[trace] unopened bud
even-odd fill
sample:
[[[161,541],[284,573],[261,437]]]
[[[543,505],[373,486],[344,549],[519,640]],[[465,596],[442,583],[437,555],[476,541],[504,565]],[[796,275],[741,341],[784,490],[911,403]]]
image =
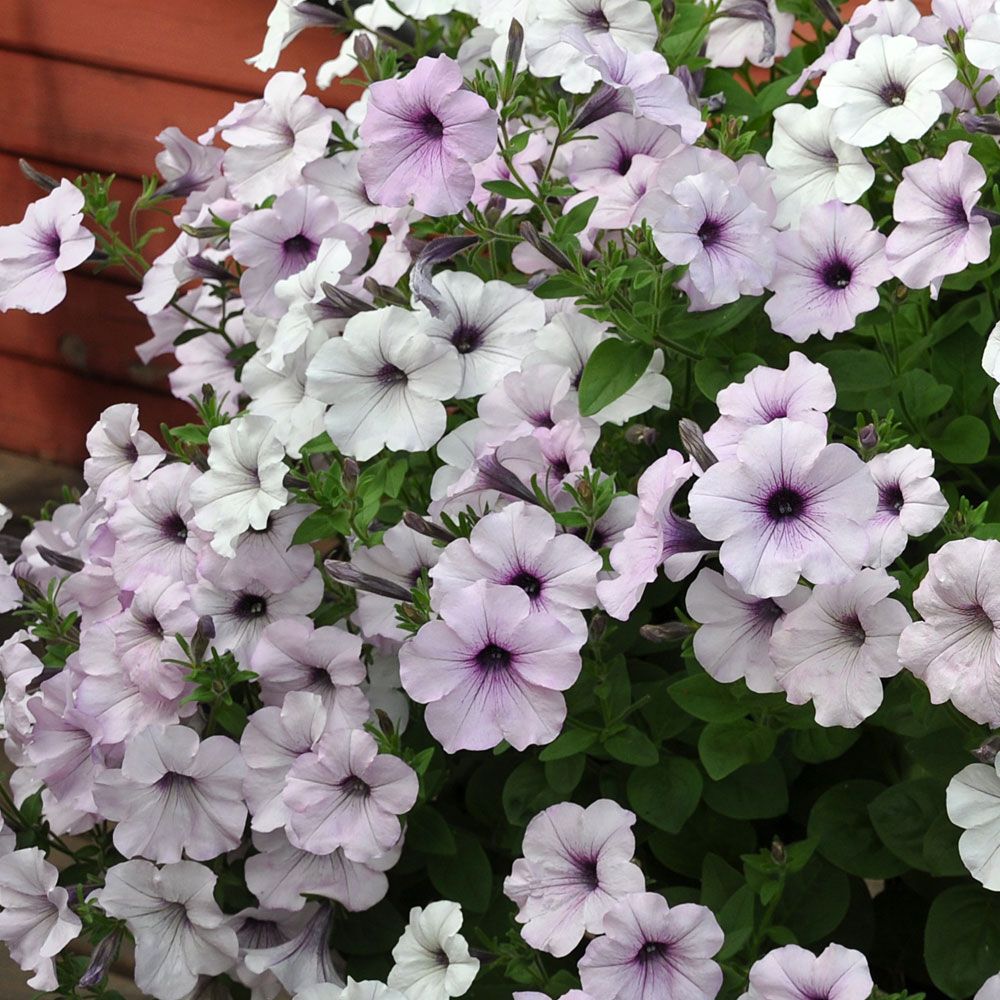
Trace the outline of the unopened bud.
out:
[[[390,598],[395,601],[409,602],[412,596],[410,591],[391,581],[359,571],[348,562],[333,560],[329,560],[323,564],[327,572],[334,580],[355,589]]]
[[[778,836],[774,836],[771,844],[770,853],[773,861],[777,864],[782,865],[786,863],[787,859],[787,852],[784,844]]]
[[[647,446],[654,445],[658,437],[657,432],[654,428],[640,424],[632,424],[626,430],[624,436],[627,442],[631,444],[639,444]]]
[[[691,634],[692,628],[685,623],[678,621],[659,624],[648,624],[641,627],[639,631],[641,637],[650,642],[661,644],[681,641]]]
[[[348,494],[353,494],[356,489],[360,473],[359,467],[356,461],[350,457],[344,460],[342,471],[342,483],[344,488]]]
[[[556,246],[552,241],[542,236],[530,222],[524,221],[519,227],[519,233],[523,239],[558,267],[564,270],[573,270],[572,262],[561,249]]]
[[[993,765],[1000,751],[1000,734],[990,737],[972,752],[974,757],[981,762]]]
[[[894,294],[894,298],[897,302],[901,303],[907,299],[909,295],[909,287],[901,283],[896,289]]]
[[[869,423],[861,428],[858,432],[858,442],[861,447],[866,450],[871,450],[877,447],[879,441],[879,437],[877,429],[873,423]]]
[[[961,39],[958,33],[955,29],[951,28],[946,32],[945,37],[946,43],[953,53],[958,53],[961,51]]]
[[[204,657],[212,641],[215,637],[216,631],[213,618],[205,614],[199,618],[192,642],[191,651],[196,662],[200,662]]]
[[[52,191],[60,186],[60,182],[54,178],[38,170],[34,167],[26,160],[21,158],[18,162],[22,174],[30,181],[45,191]]]
[[[364,64],[371,61],[375,55],[375,50],[370,38],[366,33],[360,32],[355,35],[353,43],[353,48],[354,54],[359,63]]]
[[[397,289],[382,285],[373,278],[369,276],[364,279],[363,284],[364,289],[375,299],[391,304],[408,307],[409,303],[405,296],[400,292]]]
[[[100,941],[93,952],[88,966],[78,981],[78,986],[85,989],[92,989],[100,984],[105,978],[120,949],[123,937],[123,928],[117,928]]]
[[[834,28],[838,30],[843,26],[843,22],[835,5],[829,0],[814,0],[816,6],[819,11]]]
[[[506,64],[511,66],[516,70],[520,62],[524,40],[524,31],[523,27],[517,19],[513,18],[510,23],[508,34],[508,41],[505,58]]]
[[[391,719],[384,710],[377,708],[375,713],[381,732],[387,736],[391,736],[395,733],[395,728]]]
[[[608,625],[608,620],[607,616],[600,612],[595,612],[591,619],[589,626],[589,635],[590,639],[595,641],[600,639],[604,634]]]
[[[726,106],[727,101],[726,96],[722,91],[700,100],[700,102],[705,111],[710,114],[716,114],[722,111]]]
[[[411,511],[406,511],[402,519],[404,524],[412,530],[427,537],[446,543],[454,541],[456,536],[442,526],[422,517]]]
[[[982,133],[992,135],[1000,135],[1000,116],[993,114],[975,114],[971,112],[962,112],[958,117],[958,121],[969,133]]]
[[[705,441],[703,432],[697,423],[687,418],[682,418],[679,422],[679,432],[682,443],[689,455],[699,466],[704,471],[718,462],[717,457]]]
[[[370,303],[354,295],[323,281],[321,288],[324,293],[324,297],[318,304],[326,317],[333,318],[349,318],[361,312],[368,311],[373,311],[375,307]]]
[[[39,545],[36,550],[38,554],[47,564],[66,571],[70,573],[75,573],[81,571],[84,567],[84,563],[79,559],[53,550],[45,546]]]
[[[198,254],[187,258],[187,264],[197,277],[222,283],[234,283],[238,280],[236,276],[220,264],[212,261],[202,255]]]
[[[673,19],[676,13],[676,5],[675,0],[662,0],[661,5],[661,14],[664,25],[669,24]]]
[[[494,192],[490,196],[483,209],[483,213],[487,223],[492,226],[496,224],[501,217],[506,206],[506,199],[502,196]]]

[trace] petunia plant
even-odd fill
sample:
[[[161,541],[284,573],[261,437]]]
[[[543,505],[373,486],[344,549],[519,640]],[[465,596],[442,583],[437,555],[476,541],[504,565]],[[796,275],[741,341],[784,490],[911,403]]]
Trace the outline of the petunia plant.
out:
[[[50,178],[23,164],[46,193],[0,233],[0,309],[52,310],[65,295],[70,268],[117,268],[135,280],[131,300],[151,327],[139,360],[173,356],[170,390],[193,406],[188,424],[144,429],[132,403],[107,408],[87,437],[86,489],[50,506],[2,547],[0,605],[16,629],[0,649],[3,739],[11,778],[0,790],[0,936],[35,990],[71,1000],[119,1000],[108,974],[123,971],[156,1000],[1000,1000],[1000,319],[995,284],[1000,268],[1000,8],[991,0],[879,0],[842,6],[827,0],[277,0],[253,64],[269,74],[300,31],[327,31],[331,55],[315,82],[357,84],[357,100],[341,113],[307,92],[305,72],[281,71],[196,139],[172,127],[122,226],[112,177]],[[148,259],[154,222],[176,228],[169,250]]]

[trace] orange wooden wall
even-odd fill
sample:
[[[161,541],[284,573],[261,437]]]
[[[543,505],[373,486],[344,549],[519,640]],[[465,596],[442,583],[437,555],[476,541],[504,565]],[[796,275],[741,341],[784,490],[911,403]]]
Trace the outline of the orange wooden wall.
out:
[[[154,172],[155,135],[172,124],[194,138],[229,110],[235,101],[259,95],[267,77],[243,61],[260,50],[271,0],[0,0],[0,224],[19,221],[25,205],[43,194],[18,171],[17,157],[24,157],[51,175],[73,177],[85,169],[119,175],[116,187],[126,209],[138,187],[136,177]],[[61,306],[42,317],[14,311],[0,315],[0,448],[77,464],[85,456],[84,435],[104,407],[125,400],[138,401],[144,426],[151,431],[163,420],[175,423],[190,419],[190,407],[170,397],[165,378],[170,359],[164,357],[142,366],[132,348],[150,335],[145,320],[124,297],[132,289],[122,277],[91,276],[81,270],[69,276],[69,293]],[[279,69],[306,68],[310,81],[320,63],[336,54],[339,42],[330,32],[315,29],[303,33],[284,53]],[[356,89],[341,87],[318,93],[324,102],[342,108],[356,97]],[[160,224],[149,215],[147,225]]]

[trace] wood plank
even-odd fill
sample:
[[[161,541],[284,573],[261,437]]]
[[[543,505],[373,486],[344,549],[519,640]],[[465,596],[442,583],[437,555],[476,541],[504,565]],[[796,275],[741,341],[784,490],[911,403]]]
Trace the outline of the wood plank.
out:
[[[190,421],[192,412],[188,404],[146,390],[99,381],[74,372],[19,358],[0,358],[0,365],[4,378],[4,392],[0,394],[0,448],[68,464],[81,463],[86,456],[85,435],[106,407],[118,402],[134,402],[139,404],[142,427],[154,435],[160,423],[178,424]]]
[[[3,0],[0,12],[0,46],[139,73],[258,95],[268,77],[244,61],[260,51],[274,0],[122,0],[101,0],[99,7],[76,0]],[[310,29],[302,33],[284,52],[278,69],[305,68],[312,81],[320,64],[336,55],[342,41],[326,29]],[[356,99],[357,92],[337,86],[319,94],[326,104],[341,107]]]
[[[35,315],[16,310],[0,315],[0,366],[6,356],[14,356],[78,372],[89,377],[169,393],[165,374],[174,367],[172,355],[154,359],[148,366],[141,363],[133,348],[152,336],[146,320],[125,297],[128,289],[120,285],[78,272],[67,275],[68,294],[63,303],[47,314]]]

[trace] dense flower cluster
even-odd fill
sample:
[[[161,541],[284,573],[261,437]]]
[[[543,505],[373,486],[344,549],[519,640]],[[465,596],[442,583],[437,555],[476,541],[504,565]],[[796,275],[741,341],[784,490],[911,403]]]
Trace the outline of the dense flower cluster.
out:
[[[986,376],[1000,379],[991,242],[1000,154],[1000,15],[990,2],[871,0],[841,18],[837,5],[733,0],[374,0],[344,12],[319,0],[277,0],[256,65],[268,71],[300,31],[330,26],[347,37],[318,83],[353,74],[368,84],[344,112],[307,93],[305,72],[283,71],[195,140],[170,127],[135,214],[169,203],[179,235],[154,262],[115,232],[107,179],[37,180],[51,190],[0,235],[0,309],[51,310],[66,293],[65,271],[92,259],[142,280],[132,299],[152,328],[139,358],[173,354],[172,392],[192,402],[197,420],[153,438],[127,402],[108,408],[87,437],[86,491],[47,512],[0,566],[0,611],[16,611],[21,627],[0,649],[4,751],[14,767],[0,830],[0,937],[38,990],[98,999],[122,942],[134,942],[136,986],[157,1000],[439,1000],[512,996],[517,1000],[866,1000],[873,991],[936,988],[955,1000],[998,996],[1000,765],[989,731],[1000,727],[1000,522],[986,458],[995,421]],[[926,966],[910,955],[926,921]],[[66,948],[83,935],[94,947],[82,958]]]

